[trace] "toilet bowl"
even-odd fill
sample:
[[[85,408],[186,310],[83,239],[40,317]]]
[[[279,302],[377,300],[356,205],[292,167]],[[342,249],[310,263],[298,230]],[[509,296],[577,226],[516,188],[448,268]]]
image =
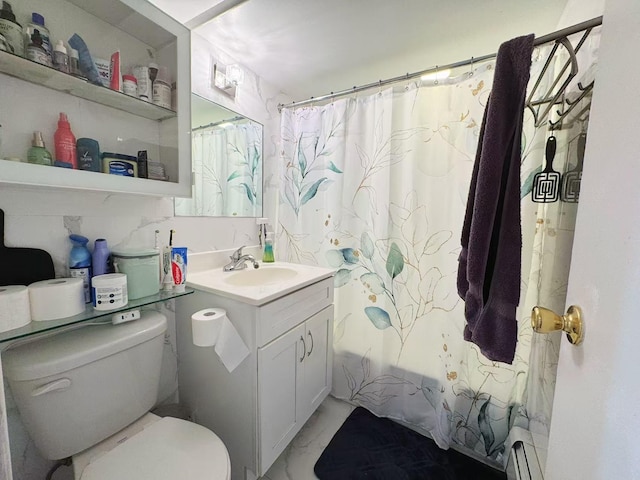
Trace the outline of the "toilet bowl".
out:
[[[199,425],[187,421],[169,417],[161,418],[149,413],[116,434],[93,447],[73,456],[74,479],[79,480],[107,480],[118,479],[165,480],[181,478],[229,480],[231,471],[228,453],[222,441],[211,431]]]
[[[148,411],[156,404],[166,319],[161,313],[145,310],[139,320],[119,325],[92,325],[30,341],[3,352],[3,367],[25,427],[43,456],[53,460],[72,457],[75,479],[90,480],[162,480],[185,479],[229,480],[231,471],[228,452],[219,437],[205,427],[180,419],[155,416]]]

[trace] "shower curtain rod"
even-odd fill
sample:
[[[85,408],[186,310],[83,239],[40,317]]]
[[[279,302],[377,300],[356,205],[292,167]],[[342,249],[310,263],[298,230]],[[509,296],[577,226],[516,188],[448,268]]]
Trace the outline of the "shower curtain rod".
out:
[[[317,97],[312,97],[306,100],[284,104],[278,104],[278,110],[280,111],[284,108],[298,107],[312,103],[336,98],[369,89],[408,80],[430,74],[436,73],[440,70],[446,70],[471,65],[485,61],[496,57],[498,53],[494,53],[478,57],[472,57],[469,59],[446,65],[432,67],[428,69],[391,78],[384,80],[359,86],[355,86],[351,88]],[[538,46],[555,41],[563,38],[601,25],[604,17],[600,16],[534,39],[534,46]]]
[[[228,119],[223,120],[205,125],[200,126],[192,128],[191,132],[198,130],[214,127],[225,123],[230,123],[238,121],[246,118],[247,117],[239,116],[235,116],[235,117]]]

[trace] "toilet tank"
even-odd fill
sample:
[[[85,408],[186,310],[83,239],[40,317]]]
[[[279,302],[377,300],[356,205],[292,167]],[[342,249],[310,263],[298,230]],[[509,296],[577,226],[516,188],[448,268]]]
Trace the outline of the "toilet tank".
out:
[[[167,324],[166,316],[154,311],[144,311],[139,320],[121,324],[91,325],[37,339],[2,352],[3,368],[24,424],[34,442],[44,457],[52,460],[68,457],[88,448],[120,430],[149,411],[157,400],[164,336]]]

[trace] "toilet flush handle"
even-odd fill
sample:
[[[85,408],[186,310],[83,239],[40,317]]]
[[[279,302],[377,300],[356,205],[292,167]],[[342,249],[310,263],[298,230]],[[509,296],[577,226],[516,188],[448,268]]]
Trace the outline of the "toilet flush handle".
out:
[[[41,386],[35,389],[31,392],[31,396],[35,397],[43,395],[52,392],[56,391],[60,391],[68,389],[71,385],[71,380],[65,377],[51,382]]]

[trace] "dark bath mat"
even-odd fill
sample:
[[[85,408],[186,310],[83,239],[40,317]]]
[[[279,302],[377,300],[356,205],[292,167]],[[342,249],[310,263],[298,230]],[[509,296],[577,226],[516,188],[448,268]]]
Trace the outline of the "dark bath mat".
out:
[[[506,480],[505,474],[451,449],[442,451],[432,440],[390,420],[377,417],[361,406],[354,410],[334,436],[315,465],[314,471],[319,480],[499,480]]]

